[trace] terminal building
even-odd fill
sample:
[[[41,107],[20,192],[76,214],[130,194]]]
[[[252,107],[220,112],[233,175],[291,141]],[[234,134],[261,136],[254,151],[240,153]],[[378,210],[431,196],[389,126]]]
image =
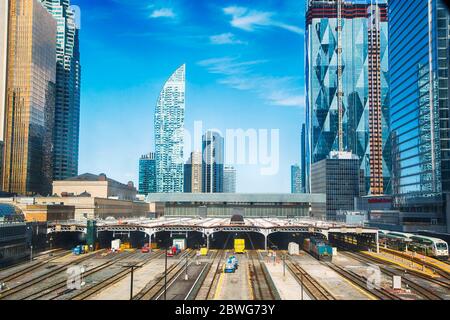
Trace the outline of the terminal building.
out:
[[[0,267],[13,263],[29,255],[29,247],[27,235],[27,226],[22,213],[19,209],[12,205],[4,204],[0,204]]]
[[[98,175],[87,173],[61,181],[53,181],[53,195],[61,197],[75,196],[75,197],[87,195],[91,197],[104,198],[122,200],[130,200],[132,201],[136,199],[137,191],[132,182],[124,184],[109,178],[104,174]]]
[[[229,218],[235,214],[239,214],[247,218],[255,217],[258,218],[294,218],[309,217],[311,214],[311,205],[325,206],[326,198],[325,194],[227,194],[223,193],[211,194],[185,194],[151,194],[147,196],[147,202],[155,204],[156,216],[177,217],[200,217]]]

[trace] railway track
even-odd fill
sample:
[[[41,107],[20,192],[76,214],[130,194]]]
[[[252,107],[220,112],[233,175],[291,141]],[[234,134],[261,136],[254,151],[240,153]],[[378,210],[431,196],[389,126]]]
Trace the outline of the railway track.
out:
[[[94,255],[90,254],[89,255],[85,255],[80,258],[76,260],[62,265],[54,268],[50,271],[42,275],[20,284],[15,287],[11,288],[5,290],[0,293],[0,300],[10,297],[41,282],[46,280],[59,274],[66,271],[69,266],[77,265],[91,258]],[[105,250],[101,250],[96,252],[97,254]],[[26,273],[30,272],[29,269]]]
[[[62,292],[59,292],[67,287],[67,280],[58,281],[58,282],[46,288],[39,292],[30,294],[22,298],[22,300],[35,300],[42,299],[48,295],[48,300],[53,300],[68,293],[67,289]],[[115,257],[112,259],[103,263],[84,273],[83,276],[85,278],[89,276],[102,271],[118,262],[131,257],[134,253],[130,253],[128,254],[124,254],[120,256]]]
[[[164,272],[160,277],[146,285],[140,292],[133,297],[133,300],[157,300],[164,294],[165,286],[165,277]],[[186,255],[190,258],[195,257],[195,251],[187,250],[184,255],[181,256],[178,262],[167,268],[167,283],[174,281],[184,269],[185,265],[185,259]]]
[[[46,259],[42,261],[38,261],[38,262],[28,267],[27,268],[24,264],[24,268],[10,275],[0,278],[0,283],[6,283],[13,280],[18,278],[39,268],[49,263],[62,257],[70,254],[72,252],[68,251],[62,251],[64,252],[59,252],[58,254],[51,256],[50,256]],[[20,266],[20,264],[18,265],[13,266],[0,270],[2,272],[9,270],[11,270]]]
[[[288,256],[289,257],[286,261],[286,266],[297,281],[305,290],[312,299],[316,300],[337,300],[332,294],[296,263],[292,261],[292,257]]]
[[[380,268],[382,272],[389,276],[402,276],[402,281],[406,284],[416,292],[423,297],[429,300],[443,300],[443,298],[435,293],[434,291],[418,284],[418,283],[409,279],[405,277],[404,271],[395,272],[390,270],[383,266],[386,262],[371,256],[367,256],[360,253],[350,252],[346,252],[344,253],[354,259],[364,263],[376,263]],[[410,271],[408,272],[413,275],[434,283],[444,287],[450,290],[450,285],[442,281],[425,276],[422,274]],[[398,268],[394,264],[393,267]]]
[[[440,276],[445,279],[449,281],[450,281],[450,274],[446,271],[440,268],[436,265],[434,265],[423,260],[418,257],[414,257],[405,255],[400,252],[396,252],[392,250],[388,250],[390,251],[387,251],[386,252],[402,258],[413,262],[427,267],[428,268],[432,270]],[[383,248],[380,248],[381,251],[385,251]],[[448,264],[450,264],[449,262],[441,261]]]
[[[207,271],[207,275],[200,289],[195,298],[195,300],[210,300],[214,299],[214,290],[216,286],[216,283],[221,272],[222,262],[225,256],[225,251],[221,251],[216,253],[211,263],[210,263]]]
[[[274,292],[275,288],[270,284],[269,280],[270,274],[269,276],[263,267],[263,262],[261,262],[258,252],[253,250],[248,252],[249,262],[249,272],[253,294],[255,300],[260,300],[264,301],[271,300],[276,300],[280,296]]]
[[[368,283],[366,278],[362,276],[344,268],[338,265],[328,262],[324,262],[324,264],[343,277],[351,282],[355,284],[363,290],[380,300],[401,300],[398,296],[385,290],[381,288],[372,287],[368,286]]]
[[[131,270],[127,268],[115,274],[99,283],[84,290],[71,297],[70,300],[85,300],[90,297],[122,280],[130,274],[131,274]],[[139,267],[141,267],[162,256],[165,252],[159,252],[154,255],[150,256],[150,258],[145,261],[136,265]],[[106,269],[109,266],[104,266],[100,271]],[[116,264],[119,261],[115,261]],[[128,258],[131,256],[127,257]],[[123,260],[125,259],[120,259]]]
[[[54,255],[58,253],[62,253],[64,251],[68,253],[71,251],[66,251],[62,249],[54,249],[47,251],[38,253],[34,255],[33,256],[33,262],[43,262],[36,259],[38,259],[44,256],[48,255],[49,258],[53,257]],[[21,266],[25,266],[26,265],[30,262],[29,259],[25,258],[16,263],[4,267],[0,267],[0,272],[3,273],[3,272],[17,268]]]

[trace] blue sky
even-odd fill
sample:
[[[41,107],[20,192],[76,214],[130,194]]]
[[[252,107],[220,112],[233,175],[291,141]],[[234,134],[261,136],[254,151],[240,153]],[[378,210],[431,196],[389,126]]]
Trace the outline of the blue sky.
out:
[[[259,166],[238,166],[238,192],[290,192],[290,165],[300,161],[300,130],[304,115],[304,0],[290,0],[227,1],[209,0],[101,0],[72,0],[81,10],[82,99],[81,106],[80,172],[104,173],[117,180],[138,182],[138,160],[141,155],[153,150],[153,120],[155,105],[160,91],[166,79],[183,63],[187,63],[187,89],[186,128],[193,131],[194,121],[203,121],[204,129],[280,129],[280,169],[277,175],[261,176]]]

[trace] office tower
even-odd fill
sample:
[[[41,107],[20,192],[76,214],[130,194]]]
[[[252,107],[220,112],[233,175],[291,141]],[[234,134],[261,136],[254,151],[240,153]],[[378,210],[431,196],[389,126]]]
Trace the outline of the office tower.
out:
[[[360,197],[360,169],[359,158],[355,155],[345,152],[332,152],[327,159],[322,160],[312,165],[312,171],[311,187],[312,193],[321,193],[326,194],[326,207],[321,210],[313,208],[313,215],[317,218],[325,218],[329,220],[335,220],[337,211],[342,210],[354,210],[355,198]]]
[[[184,193],[202,193],[202,152],[192,152],[190,157],[188,161],[185,165],[184,188]]]
[[[9,16],[7,98],[5,113],[5,131],[3,189],[7,192],[23,194],[49,194],[51,190],[51,184],[53,176],[53,129],[54,125],[56,62],[56,22],[38,0],[16,0],[10,1]]]
[[[224,152],[225,148],[224,144],[224,140],[219,133],[212,131],[207,131],[203,137],[203,164],[202,173],[203,185],[202,187],[203,193],[222,193],[223,191],[224,160]]]
[[[406,212],[419,212],[437,214],[444,220],[447,214],[447,227],[450,232],[450,197],[450,139],[449,116],[449,37],[450,31],[449,12],[442,0],[419,0],[413,1],[391,0],[389,10],[390,57],[391,77],[391,122],[393,142],[393,182],[394,204],[400,210]]]
[[[2,175],[3,169],[1,164],[3,163],[4,139],[4,127],[5,115],[6,95],[6,91],[7,59],[7,52],[8,30],[8,14],[9,10],[8,5],[8,1],[0,1],[0,181],[2,181]],[[3,186],[0,186],[1,191]]]
[[[226,193],[236,193],[237,187],[237,173],[236,169],[232,166],[225,166],[224,169],[223,188],[223,192]]]
[[[171,76],[164,85],[158,100],[155,115],[155,132],[157,191],[159,193],[182,193],[184,185],[184,161],[183,157],[184,137],[185,99],[185,72],[186,66],[182,64]]]
[[[302,175],[301,169],[299,165],[294,165],[292,166],[291,167],[291,193],[295,194],[300,193],[302,193],[302,180],[301,173]]]
[[[306,140],[306,178],[307,190],[311,180],[311,165],[326,158],[332,150],[350,152],[358,156],[361,168],[364,172],[366,188],[371,195],[390,193],[390,168],[391,158],[389,120],[388,30],[387,5],[381,1],[350,1],[336,0],[332,1],[308,0],[306,24],[306,85],[307,89]]]
[[[144,155],[140,158],[139,165],[139,194],[146,195],[150,193],[156,193],[157,191],[156,182],[157,184],[156,173],[156,166],[155,153],[151,152],[151,153]]]
[[[57,52],[56,79],[55,112],[54,145],[54,180],[64,180],[78,175],[79,136],[80,116],[80,81],[81,73],[79,43],[79,31],[75,21],[75,14],[70,5],[70,0],[40,0],[49,13],[50,12],[57,22],[56,48]]]

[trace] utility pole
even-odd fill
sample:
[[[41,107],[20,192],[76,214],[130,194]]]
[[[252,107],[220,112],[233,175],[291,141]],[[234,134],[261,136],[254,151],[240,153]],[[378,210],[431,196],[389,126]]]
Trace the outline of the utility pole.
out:
[[[167,298],[167,294],[166,296],[167,290],[167,269],[168,259],[167,254],[168,248],[166,248],[165,253],[165,265],[164,282],[164,299],[166,302]]]
[[[303,273],[301,273],[301,299],[303,302],[304,298],[304,286],[303,277]]]
[[[33,247],[31,244],[30,249],[30,262],[34,261],[33,260]]]
[[[188,260],[189,256],[190,255],[186,254],[186,258],[185,271],[185,281],[188,281],[189,280],[188,271]]]
[[[138,263],[132,263],[134,264],[124,265],[122,267],[131,269],[130,282],[130,300],[133,300],[134,282],[134,273],[135,269],[141,268],[143,266],[136,264]]]

